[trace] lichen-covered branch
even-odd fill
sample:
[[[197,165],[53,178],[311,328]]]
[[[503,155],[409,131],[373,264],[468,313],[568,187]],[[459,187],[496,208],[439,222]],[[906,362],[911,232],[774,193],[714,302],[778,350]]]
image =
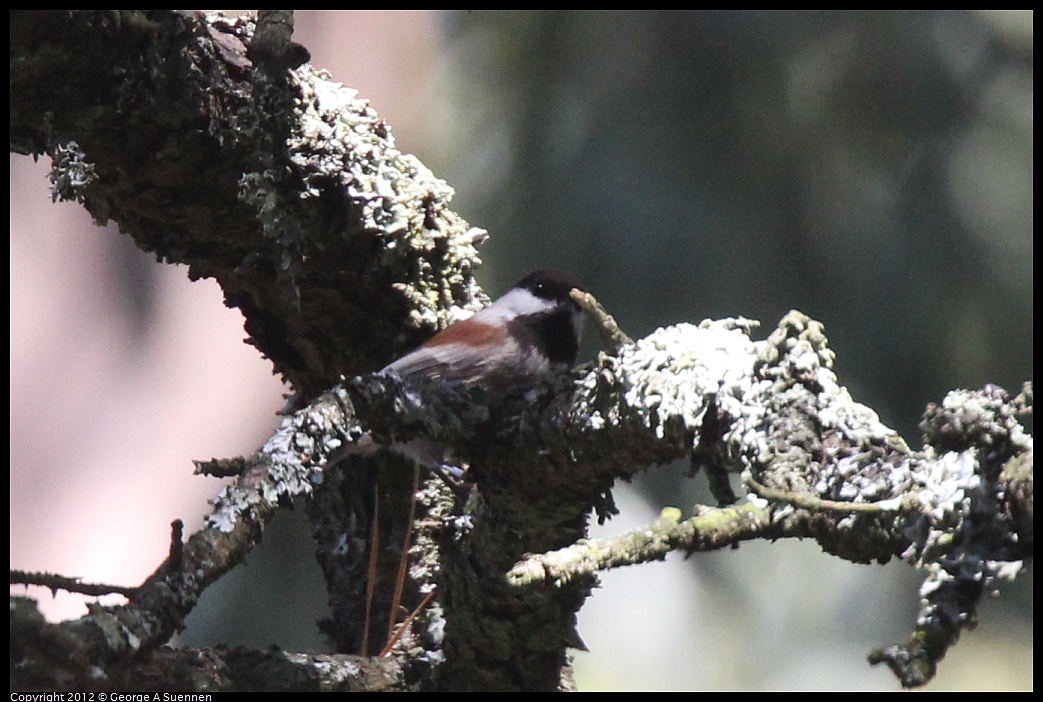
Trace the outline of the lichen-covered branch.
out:
[[[662,558],[669,550],[709,550],[750,538],[812,537],[828,551],[861,563],[899,556],[925,570],[924,607],[913,643],[875,655],[900,670],[904,684],[922,684],[961,629],[972,624],[978,599],[999,578],[1015,574],[1027,554],[1015,535],[1014,504],[1005,491],[1003,464],[1031,453],[1031,439],[1023,433],[1009,398],[997,389],[953,395],[926,419],[950,450],[940,454],[933,445],[915,453],[835,383],[831,355],[818,325],[792,312],[765,341],[753,341],[750,322],[729,320],[663,329],[578,374],[572,387],[559,388],[536,406],[489,411],[478,398],[434,383],[407,385],[392,375],[363,377],[292,416],[249,464],[248,472],[217,500],[206,529],[188,540],[178,569],[161,567],[126,608],[92,613],[93,626],[122,633],[108,655],[123,656],[132,646],[147,649],[165,641],[203,588],[237,561],[281,501],[310,492],[332,476],[327,460],[370,427],[386,440],[433,434],[471,460],[475,490],[466,506],[451,507],[433,533],[432,553],[443,553],[427,580],[438,603],[408,639],[413,642],[427,640],[444,664],[433,669],[435,683],[449,687],[530,686],[567,663],[561,637],[543,649],[539,631],[490,628],[488,614],[513,599],[515,608],[541,613],[541,628],[556,611],[558,638],[590,590],[590,575],[598,569]],[[668,513],[647,529],[611,541],[583,541],[586,514],[601,503],[613,480],[698,447],[710,412],[724,430],[713,451],[731,457],[733,472],[744,471],[766,494],[723,508],[700,508],[690,520]],[[531,678],[471,664],[472,647],[484,647],[489,636],[526,646]],[[542,543],[553,548],[519,563],[522,551],[537,552]],[[445,627],[445,637],[426,638],[425,627]],[[1031,495],[1022,492],[1019,509],[1031,511]],[[86,620],[65,631],[87,630]],[[515,537],[505,549],[504,529]],[[770,440],[782,431],[788,442]]]
[[[507,578],[515,586],[525,586],[541,582],[563,584],[576,577],[614,568],[665,559],[670,552],[681,550],[686,552],[716,550],[741,541],[771,535],[765,532],[772,526],[767,505],[759,505],[752,501],[745,501],[724,508],[700,507],[691,519],[682,520],[680,509],[667,507],[653,523],[616,537],[605,539],[582,539],[568,547],[549,553],[531,555],[508,571]]]
[[[826,551],[859,563],[900,558],[925,571],[921,611],[910,642],[875,653],[908,685],[922,684],[963,629],[973,625],[980,596],[1017,571],[1032,552],[1032,441],[1018,420],[1031,406],[1031,387],[1013,399],[997,388],[951,394],[925,417],[926,444],[914,450],[839,384],[822,325],[792,311],[763,339],[753,338],[757,323],[742,318],[673,325],[632,342],[590,296],[582,297],[604,334],[608,353],[522,404],[495,405],[478,392],[366,372],[487,300],[472,278],[484,234],[447,208],[453,191],[414,158],[396,150],[389,128],[362,98],[301,61],[307,51],[290,41],[291,14],[273,10],[254,45],[252,21],[157,11],[57,11],[11,14],[11,150],[53,157],[55,197],[80,201],[98,221],[112,219],[142,247],[220,283],[228,304],[243,310],[249,337],[297,391],[284,424],[255,455],[199,468],[238,476],[216,499],[205,526],[182,544],[178,531],[168,559],[119,607],[96,607],[79,621],[49,626],[26,600],[12,599],[12,688],[156,688],[156,666],[171,654],[176,662],[162,677],[166,687],[303,689],[259,676],[271,664],[324,690],[340,675],[391,675],[393,689],[569,689],[569,647],[581,647],[574,620],[601,569],[663,558],[670,550],[707,551],[751,538],[813,537]],[[187,674],[188,659],[162,650],[206,588],[244,558],[278,508],[306,497],[334,615],[321,626],[343,655],[320,661],[247,652],[198,652],[208,663]],[[586,541],[589,514],[611,515],[613,482],[680,457],[708,474],[718,506],[666,513],[648,528],[610,540]],[[412,472],[394,458],[343,458],[362,435],[382,443],[427,436],[451,448],[467,470],[466,483],[451,490],[436,477],[415,488]],[[347,655],[377,652],[386,643],[367,633],[371,609],[382,622],[407,622],[390,646],[393,662]],[[222,687],[233,658],[244,672]],[[398,583],[400,555],[408,565],[408,582]]]
[[[214,692],[260,689],[271,691],[339,691],[410,691],[413,687],[396,659],[358,656],[307,654],[289,652],[273,647],[267,650],[220,646],[208,649],[180,649],[161,647],[138,660],[135,665],[97,667],[82,672],[78,668],[88,662],[89,650],[74,628],[47,626],[31,599],[11,597],[13,659],[23,664],[12,678],[12,687],[29,690],[51,690],[57,682],[84,691],[150,690]],[[47,649],[53,648],[65,654],[64,665],[43,668],[36,665]]]
[[[256,46],[250,19],[158,11],[23,11],[11,13],[10,142],[12,152],[52,157],[55,198],[81,202],[98,222],[117,220],[121,231],[162,261],[187,264],[191,278],[213,278],[221,285],[227,305],[242,310],[249,339],[295,387],[299,407],[348,375],[374,370],[486,299],[473,279],[478,245],[486,235],[448,208],[454,191],[411,155],[398,151],[390,128],[364,99],[309,64],[298,65],[307,53],[287,42],[287,15],[274,12]]]
[[[662,518],[643,530],[606,541],[579,541],[564,549],[533,555],[514,565],[508,576],[519,586],[541,580],[558,584],[607,568],[663,558],[669,550],[694,551],[761,536],[815,538],[826,551],[856,562],[886,561],[897,556],[924,570],[923,605],[911,643],[874,653],[871,660],[890,663],[906,686],[922,685],[931,678],[939,660],[964,629],[974,626],[979,598],[1001,579],[1015,576],[1032,553],[1030,490],[1011,477],[1032,457],[1032,442],[1017,418],[1031,406],[1031,387],[1014,399],[996,387],[950,393],[940,408],[931,406],[924,421],[927,445],[914,452],[867,407],[854,402],[832,371],[833,357],[819,324],[794,311],[761,343],[749,338],[750,323],[727,321],[663,329],[623,350],[617,359],[605,357],[581,381],[568,426],[570,454],[576,462],[601,467],[614,464],[603,448],[619,444],[621,453],[641,454],[643,438],[664,447],[717,456],[743,474],[751,495],[743,502],[709,514],[703,507],[689,521]],[[715,518],[737,512],[757,514],[755,519],[723,521]],[[720,431],[710,436],[703,429],[710,424]],[[599,457],[583,456],[582,445]]]

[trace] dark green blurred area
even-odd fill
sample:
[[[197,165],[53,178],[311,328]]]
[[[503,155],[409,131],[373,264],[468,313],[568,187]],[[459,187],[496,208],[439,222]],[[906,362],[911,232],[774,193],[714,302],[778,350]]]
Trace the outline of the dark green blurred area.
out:
[[[453,64],[448,73],[454,130],[442,133],[444,152],[427,163],[458,189],[457,209],[495,235],[484,250],[503,287],[528,268],[551,264],[571,269],[582,277],[634,337],[679,321],[742,315],[759,319],[770,329],[787,310],[795,307],[823,321],[838,356],[838,372],[854,393],[912,441],[925,402],[939,400],[947,389],[996,383],[1013,390],[1032,375],[1032,14],[1027,29],[1006,28],[995,15],[961,12],[705,12],[479,12],[450,15],[445,22]]]

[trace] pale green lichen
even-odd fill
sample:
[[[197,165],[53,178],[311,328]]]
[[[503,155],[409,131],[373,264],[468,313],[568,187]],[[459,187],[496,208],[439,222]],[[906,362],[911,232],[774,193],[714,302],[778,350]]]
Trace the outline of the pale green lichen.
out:
[[[301,198],[317,197],[335,182],[356,206],[357,223],[345,235],[357,235],[358,229],[383,238],[381,262],[392,270],[402,270],[402,280],[394,286],[410,303],[413,323],[418,326],[442,326],[474,312],[488,302],[471,275],[480,262],[477,246],[489,236],[485,230],[472,227],[448,207],[455,191],[412,155],[397,151],[392,133],[367,100],[358,97],[357,92],[331,80],[327,72],[305,65],[293,73],[298,96],[295,103],[300,129],[288,139],[289,157],[304,185]]]

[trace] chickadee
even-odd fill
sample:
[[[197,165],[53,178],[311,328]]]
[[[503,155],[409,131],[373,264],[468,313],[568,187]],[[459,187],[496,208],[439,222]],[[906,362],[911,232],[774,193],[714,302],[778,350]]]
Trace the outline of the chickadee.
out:
[[[492,397],[506,397],[527,392],[540,383],[574,364],[578,351],[583,319],[580,307],[570,296],[571,289],[581,287],[570,275],[556,270],[544,269],[530,273],[496,301],[468,319],[449,326],[416,349],[385,367],[404,378],[422,376],[480,386]]]
[[[426,377],[482,388],[488,398],[495,401],[523,396],[538,389],[541,384],[568,370],[574,363],[578,353],[583,321],[582,310],[569,294],[573,288],[583,289],[570,274],[551,269],[541,269],[527,275],[505,294],[470,318],[447,327],[417,348],[385,367],[383,371],[394,371],[404,379]],[[391,445],[390,449],[424,465],[444,469],[444,451],[422,437],[408,443]],[[379,448],[367,433],[347,453],[372,454]]]

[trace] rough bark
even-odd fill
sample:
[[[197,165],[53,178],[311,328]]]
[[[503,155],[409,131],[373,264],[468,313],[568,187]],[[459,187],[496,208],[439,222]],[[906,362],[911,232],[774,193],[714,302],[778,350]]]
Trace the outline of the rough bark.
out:
[[[169,559],[119,607],[96,609],[79,621],[47,625],[29,600],[11,598],[12,689],[570,689],[569,648],[581,646],[574,619],[601,569],[662,558],[669,550],[712,550],[752,538],[813,537],[828,552],[862,564],[899,557],[925,571],[921,611],[910,642],[873,653],[909,686],[926,683],[947,648],[974,622],[978,599],[1032,556],[1032,443],[1018,419],[1031,408],[1031,387],[1014,397],[997,388],[952,393],[925,417],[926,445],[914,450],[838,384],[822,325],[793,311],[763,340],[754,339],[756,323],[741,319],[674,325],[635,342],[615,336],[611,350],[526,406],[486,406],[486,398],[430,383],[406,387],[395,376],[363,375],[487,300],[472,278],[484,234],[447,208],[453,191],[414,158],[396,151],[390,130],[363,99],[303,62],[308,52],[288,39],[293,16],[273,11],[254,22],[163,11],[52,11],[11,14],[11,150],[54,159],[54,197],[80,201],[98,221],[114,220],[141,247],[221,284],[227,304],[243,310],[249,339],[296,389],[292,416],[255,456],[205,465],[239,476],[218,499],[205,527],[183,542],[176,526]],[[203,590],[244,558],[278,508],[306,496],[334,616],[322,625],[341,653],[325,657],[242,650],[175,651],[165,647]],[[585,540],[588,514],[611,514],[613,481],[684,456],[710,477],[719,505],[698,507],[688,520],[671,511],[644,530],[605,543]],[[453,491],[438,477],[414,485],[413,469],[393,460],[330,464],[330,455],[368,431],[385,440],[425,434],[441,439],[470,465],[467,491]],[[373,656],[385,642],[359,622],[388,619],[401,552],[410,556],[400,607],[415,613],[385,659]],[[43,577],[12,573],[13,583]],[[742,474],[738,499],[729,479]],[[56,577],[52,587],[77,587]]]

